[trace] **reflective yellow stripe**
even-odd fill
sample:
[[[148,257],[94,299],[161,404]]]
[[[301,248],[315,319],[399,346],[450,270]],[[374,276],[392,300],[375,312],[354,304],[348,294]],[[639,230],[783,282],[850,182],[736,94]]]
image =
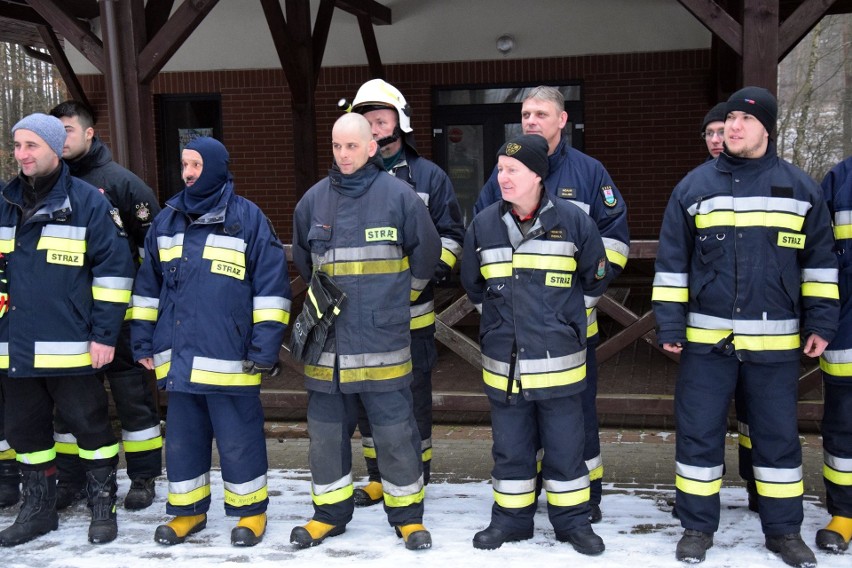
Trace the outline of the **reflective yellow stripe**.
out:
[[[0,253],[5,253],[3,254],[9,253],[14,251],[14,239],[0,239]]]
[[[604,466],[602,465],[589,470],[589,477],[590,481],[592,481],[603,478],[604,470]]]
[[[652,301],[658,301],[679,302],[684,303],[689,301],[689,293],[688,288],[662,287],[654,286],[652,292]]]
[[[837,284],[833,283],[804,282],[801,287],[802,295],[810,297],[817,297],[833,299],[839,299],[839,289]]]
[[[377,458],[376,449],[373,447],[365,447],[367,446],[363,447],[363,456],[366,458],[376,459]]]
[[[823,475],[825,479],[837,485],[852,487],[852,472],[841,472],[833,469],[826,465],[823,465]]]
[[[178,494],[169,492],[168,497],[169,504],[176,506],[186,506],[195,504],[210,496],[210,485],[207,484],[185,493]]]
[[[598,334],[599,330],[599,328],[597,320],[594,321],[587,326],[587,330],[586,337],[589,338],[594,336]]]
[[[221,261],[236,265],[240,267],[245,267],[245,256],[244,252],[227,248],[220,248],[208,245],[203,248],[202,257],[203,259]]]
[[[318,506],[335,504],[340,503],[352,497],[353,493],[353,485],[350,484],[346,486],[336,490],[320,495],[315,495],[312,489],[312,500],[314,504]]]
[[[170,369],[171,362],[167,361],[161,365],[156,366],[154,370],[155,370],[155,376],[157,380],[164,379],[167,375]]]
[[[253,323],[257,323],[267,321],[276,322],[286,324],[288,324],[290,319],[290,312],[282,309],[273,309],[263,309],[253,310]]]
[[[852,376],[852,363],[830,363],[821,357],[820,362],[820,369],[831,375],[839,377],[847,377]]]
[[[79,453],[79,448],[76,443],[62,442],[57,442],[53,445],[58,455],[59,454],[70,455],[77,456]]]
[[[576,368],[557,372],[534,374],[522,374],[521,381],[525,388],[549,388],[569,385],[582,381],[586,376],[586,364]]]
[[[800,347],[800,336],[797,334],[793,335],[774,335],[758,336],[736,335],[734,339],[734,345],[738,350],[761,351],[771,351],[796,349]]]
[[[440,260],[446,264],[452,269],[456,262],[457,258],[455,254],[450,251],[446,249],[442,249]]]
[[[429,326],[435,323],[435,314],[433,310],[428,313],[412,318],[410,324],[410,329],[421,329]]]
[[[721,479],[705,482],[693,480],[676,475],[676,487],[685,493],[701,496],[711,496],[719,493],[722,483]]]
[[[428,448],[423,450],[421,456],[421,458],[423,462],[427,462],[431,461],[432,457],[432,448],[430,447]]]
[[[157,320],[158,309],[154,308],[138,307],[135,306],[131,308],[132,315],[132,319],[136,320],[156,322]]]
[[[221,386],[255,386],[261,384],[261,374],[225,373],[196,369],[192,369],[190,376],[190,382],[194,383]]]
[[[577,267],[576,260],[572,257],[552,255],[540,255],[520,253],[515,253],[512,258],[512,263],[513,267],[521,269],[553,270],[564,272],[574,272]]]
[[[50,449],[37,452],[27,453],[26,454],[18,453],[15,459],[19,462],[30,465],[37,465],[49,462],[56,459],[56,453],[55,448],[50,448]]]
[[[804,492],[804,485],[802,480],[794,483],[771,483],[755,480],[757,490],[759,495],[775,498],[789,498],[802,496]]]
[[[225,504],[237,507],[246,506],[261,502],[267,499],[268,495],[266,485],[260,489],[251,493],[245,495],[241,495],[231,492],[226,489],[224,493],[224,498]]]
[[[687,340],[691,342],[709,344],[715,344],[729,336],[732,332],[732,330],[699,329],[701,328],[686,327],[686,332]]]
[[[512,274],[512,264],[507,262],[502,262],[486,265],[482,265],[480,271],[484,279],[503,278],[509,278]]]
[[[403,272],[409,270],[409,262],[407,257],[400,259],[396,259],[369,261],[338,262],[322,265],[322,271],[332,276],[390,274]]]
[[[496,503],[502,507],[509,509],[517,509],[527,507],[533,505],[535,502],[535,493],[533,492],[518,494],[509,494],[501,493],[495,490],[494,493],[494,499]]]
[[[628,259],[626,256],[614,250],[606,249],[606,255],[610,263],[617,265],[623,269],[626,265]]]
[[[182,245],[178,245],[165,249],[159,249],[159,258],[162,263],[165,263],[175,259],[181,257],[182,253]]]
[[[37,244],[37,250],[47,250],[51,249],[65,252],[82,254],[86,252],[86,240],[73,239],[51,236],[41,236]]]
[[[90,353],[86,353],[65,355],[47,354],[36,354],[34,357],[34,367],[39,368],[74,368],[78,367],[91,366],[91,358]]]
[[[116,443],[111,445],[102,447],[95,450],[86,450],[82,448],[79,449],[79,455],[81,459],[91,460],[108,459],[117,456],[119,452],[119,444]]]
[[[412,372],[412,362],[409,360],[402,364],[383,367],[372,367],[340,370],[340,383],[348,383],[369,380],[387,380],[402,377]]]
[[[12,460],[16,459],[16,452],[15,450],[10,448],[2,451],[0,451],[0,460]]]
[[[333,369],[329,367],[323,367],[305,364],[304,371],[305,375],[316,380],[331,381],[333,377]]]
[[[547,502],[553,506],[568,507],[579,505],[590,500],[590,487],[585,488],[577,491],[562,493],[555,493],[547,492]]]
[[[838,240],[848,239],[852,239],[852,225],[845,224],[847,225],[835,225],[834,230],[835,239]],[[0,252],[7,252],[1,248],[0,248]],[[2,241],[0,241],[0,245],[2,245]]]
[[[156,436],[158,437],[142,441],[133,441],[127,440],[123,441],[124,450],[131,453],[136,452],[142,452],[162,448],[163,444],[161,436]]]
[[[389,507],[405,507],[422,502],[425,496],[425,488],[421,488],[420,491],[414,494],[402,496],[394,496],[387,493],[383,493],[385,505]]]
[[[125,304],[129,304],[131,297],[131,290],[121,290],[92,286],[92,295],[94,300],[104,301]]]
[[[508,383],[509,382],[505,376],[501,376],[483,369],[483,380],[486,385],[501,391],[507,391]],[[520,393],[517,382],[513,381],[512,389],[512,393]]]
[[[739,435],[739,445],[747,449],[752,449],[752,443],[750,437],[742,434],[741,432]]]
[[[800,232],[804,222],[804,217],[795,214],[787,213],[760,211],[744,212],[723,211],[715,211],[705,214],[699,214],[695,216],[695,227],[701,229],[712,227],[726,226],[749,227],[763,227],[782,228]]]

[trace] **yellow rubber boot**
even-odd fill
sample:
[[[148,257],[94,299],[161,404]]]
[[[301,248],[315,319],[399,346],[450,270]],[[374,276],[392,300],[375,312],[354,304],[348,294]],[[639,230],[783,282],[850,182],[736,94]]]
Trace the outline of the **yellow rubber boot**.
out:
[[[302,549],[320,545],[326,538],[339,535],[345,532],[345,525],[336,526],[311,519],[304,527],[296,527],[291,531],[290,542],[298,548]]]
[[[265,532],[267,521],[266,513],[262,513],[257,515],[240,518],[238,523],[231,533],[231,545],[236,546],[248,547],[254,546],[262,541]]]
[[[356,507],[367,507],[383,502],[383,490],[381,482],[371,481],[362,488],[355,488],[353,494],[354,503]]]
[[[190,516],[177,516],[167,523],[157,527],[154,538],[156,542],[166,545],[182,544],[189,535],[197,533],[205,528],[207,519],[206,514]]]
[[[420,524],[410,524],[398,526],[399,534],[404,540],[406,548],[410,550],[418,550],[431,548],[432,544],[431,535],[424,525]]]
[[[819,548],[826,551],[839,554],[847,550],[852,536],[852,518],[846,517],[834,516],[826,527],[818,531],[816,535],[816,543]]]

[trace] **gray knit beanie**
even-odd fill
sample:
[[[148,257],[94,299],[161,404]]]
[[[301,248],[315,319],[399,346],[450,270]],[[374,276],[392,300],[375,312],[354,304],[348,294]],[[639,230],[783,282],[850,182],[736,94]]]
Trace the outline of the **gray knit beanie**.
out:
[[[22,129],[31,131],[43,139],[52,150],[61,158],[66,138],[66,132],[63,124],[58,118],[42,113],[33,113],[23,118],[13,126],[12,131],[13,137],[17,130]]]

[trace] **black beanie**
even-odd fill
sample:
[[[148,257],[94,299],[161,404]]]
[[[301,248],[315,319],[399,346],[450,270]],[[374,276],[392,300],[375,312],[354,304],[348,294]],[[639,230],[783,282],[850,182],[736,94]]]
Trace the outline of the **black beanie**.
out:
[[[511,139],[504,144],[497,153],[497,157],[502,156],[506,156],[517,159],[533,172],[540,176],[543,181],[549,173],[548,152],[548,144],[544,137],[537,135],[523,135]]]
[[[727,103],[721,102],[712,107],[707,113],[704,118],[701,127],[701,132],[703,133],[709,123],[718,121],[725,122],[727,114],[726,109]]]
[[[776,124],[777,118],[777,102],[775,96],[765,88],[750,86],[739,90],[730,96],[726,104],[726,114],[735,111],[741,111],[752,115],[758,119],[763,125],[768,133],[772,134]]]

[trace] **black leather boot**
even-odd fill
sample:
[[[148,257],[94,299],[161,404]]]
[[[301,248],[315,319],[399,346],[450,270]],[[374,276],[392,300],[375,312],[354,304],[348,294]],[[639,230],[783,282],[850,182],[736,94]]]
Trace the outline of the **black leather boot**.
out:
[[[601,537],[595,533],[590,524],[570,531],[555,531],[555,537],[561,542],[569,542],[577,552],[586,555],[598,555],[605,551],[605,544]]]
[[[514,542],[533,538],[533,530],[514,532],[506,532],[490,524],[487,528],[476,533],[473,539],[473,547],[478,549],[491,550],[499,548],[506,542]]]
[[[0,461],[0,508],[15,505],[20,501],[21,493],[20,487],[21,483],[21,475],[19,465],[15,459],[5,459]]]
[[[47,470],[23,471],[23,501],[18,516],[13,524],[0,533],[0,546],[9,547],[24,543],[58,528],[58,516],[55,508],[56,490],[56,468],[52,467]]]
[[[92,514],[88,535],[89,543],[107,543],[113,541],[117,536],[116,495],[117,491],[116,474],[114,467],[101,467],[86,472],[87,480],[86,488],[89,508]]]

